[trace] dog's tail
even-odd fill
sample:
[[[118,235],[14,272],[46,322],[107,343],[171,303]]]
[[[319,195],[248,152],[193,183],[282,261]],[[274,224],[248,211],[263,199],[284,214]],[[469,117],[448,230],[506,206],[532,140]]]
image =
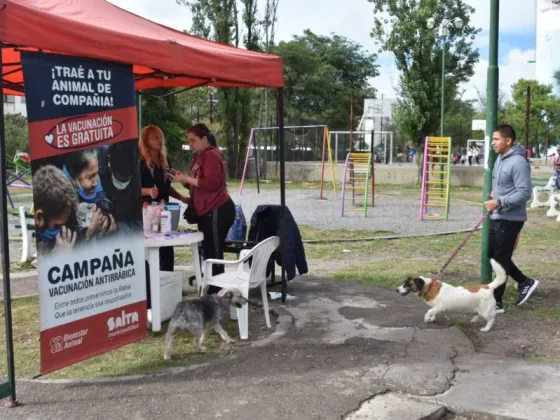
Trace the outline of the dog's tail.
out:
[[[489,290],[494,290],[506,282],[507,278],[507,276],[506,272],[502,266],[496,261],[494,259],[490,259],[490,262],[493,268],[493,270],[496,274],[496,278],[488,285]]]

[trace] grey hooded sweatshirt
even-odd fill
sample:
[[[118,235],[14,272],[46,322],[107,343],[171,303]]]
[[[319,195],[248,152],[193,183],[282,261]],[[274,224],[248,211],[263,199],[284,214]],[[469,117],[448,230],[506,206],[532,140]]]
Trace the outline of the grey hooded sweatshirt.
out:
[[[492,179],[492,183],[493,199],[500,200],[502,208],[493,212],[491,218],[494,220],[527,221],[526,202],[530,199],[532,190],[531,181],[531,168],[529,163],[525,157],[525,150],[523,146],[516,141],[512,147],[506,154],[498,156],[493,170]]]

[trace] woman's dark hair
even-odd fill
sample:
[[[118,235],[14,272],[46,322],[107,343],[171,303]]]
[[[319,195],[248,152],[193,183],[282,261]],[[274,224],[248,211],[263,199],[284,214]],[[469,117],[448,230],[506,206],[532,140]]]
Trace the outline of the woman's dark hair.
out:
[[[189,128],[188,133],[192,133],[200,138],[206,137],[208,141],[209,145],[217,149],[218,145],[217,140],[215,136],[205,124],[201,123],[198,123]]]
[[[75,179],[79,178],[81,173],[87,168],[92,160],[97,160],[98,158],[97,153],[95,149],[91,149],[78,152],[74,152],[68,155],[66,160],[65,165],[70,176]]]

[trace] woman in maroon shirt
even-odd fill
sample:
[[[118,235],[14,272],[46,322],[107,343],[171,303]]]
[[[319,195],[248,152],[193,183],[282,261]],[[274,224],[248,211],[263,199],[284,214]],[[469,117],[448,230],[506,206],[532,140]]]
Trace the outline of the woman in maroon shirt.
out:
[[[223,259],[223,252],[225,240],[235,218],[235,206],[227,191],[227,177],[222,153],[219,149],[216,139],[205,124],[199,123],[190,128],[187,133],[188,142],[195,155],[189,176],[175,171],[175,179],[189,189],[190,195],[188,204],[190,208],[187,211],[198,225],[198,229],[205,235],[202,244],[205,259]],[[213,276],[224,272],[224,265],[213,265]],[[208,294],[215,293],[220,289],[212,286],[208,289]]]

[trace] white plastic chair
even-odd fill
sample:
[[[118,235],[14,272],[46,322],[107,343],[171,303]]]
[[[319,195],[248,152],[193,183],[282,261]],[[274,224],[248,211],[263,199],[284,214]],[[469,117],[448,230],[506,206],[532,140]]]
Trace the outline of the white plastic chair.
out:
[[[544,187],[540,186],[535,186],[532,193],[533,199],[530,206],[531,208],[546,207],[555,204],[554,201],[553,196],[558,193],[556,186],[556,180],[557,176],[553,174],[549,179],[548,183]],[[547,194],[549,198],[545,201],[540,201],[540,194]]]
[[[261,290],[264,313],[267,327],[271,328],[268,306],[268,299],[266,287],[266,272],[268,263],[273,252],[278,248],[280,241],[279,237],[273,236],[259,243],[250,250],[245,250],[240,253],[240,259],[235,261],[212,259],[208,259],[203,262],[203,270],[204,274],[202,282],[201,294],[205,294],[207,287],[211,285],[222,288],[236,288],[241,292],[242,296],[248,299],[250,290],[259,286]],[[248,339],[248,305],[243,305],[242,309],[236,309],[240,338],[244,340]],[[215,264],[222,264],[226,267],[235,267],[235,270],[227,270],[222,274],[212,276],[212,266]],[[252,263],[249,271],[244,269],[244,263],[248,261],[252,256]]]

